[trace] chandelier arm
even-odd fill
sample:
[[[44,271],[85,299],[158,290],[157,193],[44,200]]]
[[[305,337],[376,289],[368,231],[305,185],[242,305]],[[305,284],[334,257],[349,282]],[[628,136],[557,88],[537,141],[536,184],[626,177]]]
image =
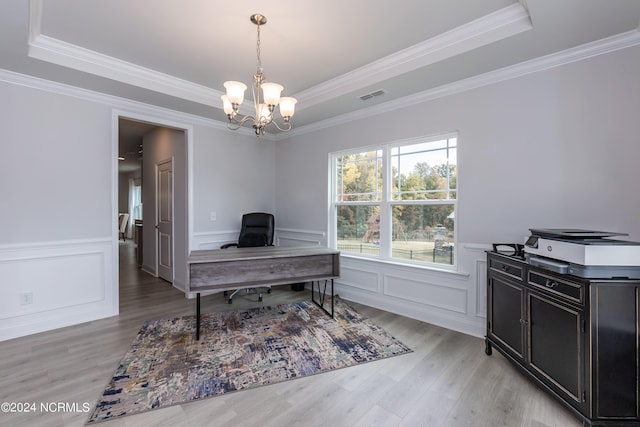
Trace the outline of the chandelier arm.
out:
[[[229,121],[227,124],[228,129],[234,131],[239,129],[243,126],[241,124],[237,124],[233,122]]]
[[[238,124],[240,128],[240,126],[244,125],[247,121],[251,120],[251,121],[255,122],[256,120],[253,116],[249,115],[244,115],[246,116],[243,116],[239,119],[236,118],[236,116],[229,118],[229,123],[232,124]]]
[[[290,122],[283,123],[283,127],[280,127],[275,119],[270,122],[275,125],[278,130],[285,132],[291,130],[292,126]]]

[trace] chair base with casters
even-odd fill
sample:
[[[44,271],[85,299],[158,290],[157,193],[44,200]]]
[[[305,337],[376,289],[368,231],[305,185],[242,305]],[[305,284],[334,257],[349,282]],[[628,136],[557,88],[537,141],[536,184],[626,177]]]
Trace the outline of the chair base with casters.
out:
[[[224,296],[227,297],[228,295],[228,304],[232,304],[233,302],[233,297],[241,291],[244,290],[246,294],[253,293],[259,294],[258,295],[258,301],[261,302],[263,301],[262,292],[258,289],[260,288],[247,288],[243,289],[237,289],[233,291],[229,296],[228,291],[224,291]],[[271,286],[264,286],[266,287],[263,287],[267,289],[267,293],[270,294],[271,292]]]
[[[242,222],[240,234],[237,243],[230,243],[222,245],[220,249],[226,249],[232,247],[245,248],[250,247],[273,246],[275,224],[274,215],[267,213],[258,213],[252,213],[244,214],[242,218]],[[254,292],[258,294],[258,300],[262,303],[262,293],[256,288],[246,288],[246,293]],[[232,305],[232,299],[241,289],[235,289],[228,297],[228,303]],[[267,293],[271,293],[271,286],[265,286]],[[224,291],[224,297],[228,295],[228,291]]]

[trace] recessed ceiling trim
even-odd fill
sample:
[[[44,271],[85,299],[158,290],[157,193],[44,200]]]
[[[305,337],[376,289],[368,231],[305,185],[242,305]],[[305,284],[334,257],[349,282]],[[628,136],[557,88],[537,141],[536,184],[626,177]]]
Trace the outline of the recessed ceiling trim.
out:
[[[44,0],[29,0],[29,34],[28,32],[29,39],[29,43],[37,37],[41,32],[42,13]]]
[[[143,67],[59,40],[39,33],[30,40],[28,54],[31,57],[114,80],[184,99],[206,105],[212,105],[217,104],[222,92]]]
[[[182,112],[102,93],[36,77],[18,73],[12,71],[0,69],[0,82],[18,85],[61,95],[68,96],[87,101],[98,103],[123,110],[134,111],[139,114],[146,114],[164,118],[181,122],[188,122],[196,125],[200,125],[224,131],[227,131],[226,123],[213,119]],[[245,135],[252,136],[253,132],[248,128]]]
[[[125,83],[206,105],[217,105],[220,97],[223,93],[214,89],[134,64],[41,34],[42,13],[44,0],[30,0],[29,15],[29,44],[28,55],[33,58],[38,59]]]
[[[447,32],[354,70],[343,75],[292,95],[299,100],[297,109],[300,110],[381,81],[419,68],[517,34],[532,28],[531,22],[528,12],[522,4],[516,3]],[[28,56],[82,71],[209,106],[218,104],[223,92],[112,57],[42,34],[41,29],[43,0],[30,0],[29,37]]]
[[[285,139],[327,128],[332,127],[381,114],[385,114],[395,110],[409,108],[415,105],[463,92],[530,74],[550,69],[601,55],[640,45],[640,30],[633,30],[612,36],[572,48],[478,75],[423,91],[418,93],[364,108],[297,128],[291,131],[290,135],[279,135],[276,139]]]
[[[368,86],[390,78],[398,76],[417,69],[523,32],[532,29],[531,19],[526,8],[519,2],[427,40],[356,69],[308,89],[295,94],[300,110]]]

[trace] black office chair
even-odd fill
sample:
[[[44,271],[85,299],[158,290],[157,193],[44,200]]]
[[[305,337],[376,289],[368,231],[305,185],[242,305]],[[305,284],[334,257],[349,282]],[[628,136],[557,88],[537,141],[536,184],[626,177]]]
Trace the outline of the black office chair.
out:
[[[241,229],[237,243],[222,244],[221,249],[236,247],[240,248],[247,247],[273,246],[275,223],[274,215],[267,213],[248,213],[243,215]],[[262,301],[262,294],[258,288],[246,288],[247,293],[252,290],[258,293],[259,301]],[[228,303],[232,305],[232,298],[242,289],[236,289],[228,298]],[[269,294],[271,291],[271,287],[267,286]],[[227,296],[226,290],[223,295]]]

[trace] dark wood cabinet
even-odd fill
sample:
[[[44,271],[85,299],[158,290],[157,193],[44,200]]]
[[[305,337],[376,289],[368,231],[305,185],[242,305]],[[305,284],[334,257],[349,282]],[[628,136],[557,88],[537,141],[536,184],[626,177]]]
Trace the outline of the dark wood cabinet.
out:
[[[602,426],[640,426],[640,353],[638,349],[640,324],[640,280],[590,280],[551,272],[528,265],[524,260],[488,252],[487,321],[486,353],[491,354],[494,347],[542,388],[568,408],[587,425]]]
[[[137,246],[136,251],[136,258],[138,267],[142,267],[143,261],[143,225],[141,220],[136,220],[135,225],[135,242]]]

